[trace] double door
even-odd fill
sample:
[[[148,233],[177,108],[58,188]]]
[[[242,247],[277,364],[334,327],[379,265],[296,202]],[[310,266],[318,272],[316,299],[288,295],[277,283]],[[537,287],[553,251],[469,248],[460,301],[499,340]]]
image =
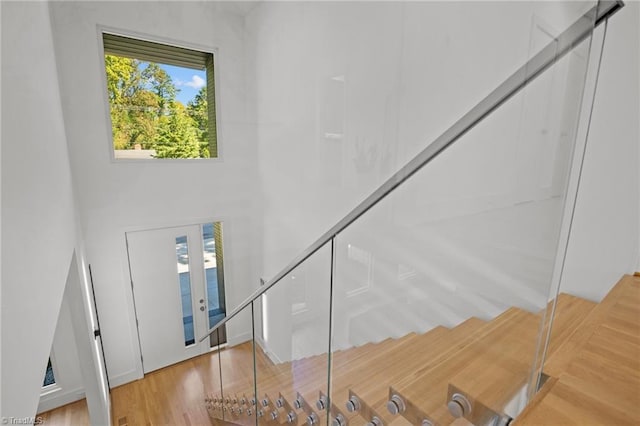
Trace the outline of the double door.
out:
[[[207,352],[216,345],[227,341],[224,329],[201,342],[200,338],[206,335],[207,331],[225,316],[222,222],[209,223],[130,232],[126,234],[127,246],[144,373],[158,369]]]

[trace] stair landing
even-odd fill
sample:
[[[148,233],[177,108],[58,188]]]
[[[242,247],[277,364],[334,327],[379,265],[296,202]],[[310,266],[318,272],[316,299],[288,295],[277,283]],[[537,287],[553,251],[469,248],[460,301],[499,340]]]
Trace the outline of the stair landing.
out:
[[[545,364],[544,370],[551,377],[528,406],[514,422],[513,426],[548,425],[640,425],[640,277],[624,276],[609,293],[601,303],[597,305],[580,326]]]

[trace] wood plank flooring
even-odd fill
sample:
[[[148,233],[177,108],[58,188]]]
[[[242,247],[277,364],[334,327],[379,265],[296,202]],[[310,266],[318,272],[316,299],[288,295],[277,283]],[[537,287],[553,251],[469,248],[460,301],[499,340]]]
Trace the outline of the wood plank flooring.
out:
[[[595,308],[582,324],[548,361],[544,370],[553,377],[513,424],[518,426],[547,425],[640,425],[640,277],[625,276]]]
[[[467,425],[463,419],[454,419],[446,410],[446,391],[450,383],[461,389],[472,390],[484,405],[498,407],[504,404],[509,389],[521,387],[527,377],[540,322],[540,315],[512,308],[490,322],[471,319],[451,329],[438,327],[425,334],[413,334],[336,352],[332,356],[333,373],[332,392],[336,404],[353,426],[366,424],[364,413],[346,413],[344,409],[349,390],[353,390],[390,425],[397,426],[415,423],[407,418],[389,416],[385,409],[388,389],[390,385],[411,403],[415,403],[439,424]],[[545,370],[551,377],[522,414],[514,421],[514,425],[640,425],[640,277],[625,276],[599,305],[567,294],[559,296]],[[232,402],[252,399],[254,362],[251,342],[207,354],[148,374],[142,379],[111,390],[113,426],[154,425],[224,425],[230,423],[215,419],[222,416],[239,425],[255,424],[255,408],[248,403]],[[259,349],[256,354],[258,400],[268,394],[271,403],[264,413],[277,412],[282,415],[274,422],[262,417],[259,424],[271,426],[285,424],[286,412],[272,405],[280,392],[291,405],[299,391],[313,407],[320,391],[326,388],[327,355],[319,355],[286,363],[275,364]],[[88,425],[86,403],[80,401],[40,415],[47,425]],[[231,398],[231,403],[205,405],[205,399],[220,395],[220,370],[222,370],[226,398]],[[293,424],[302,425],[306,419],[303,411],[296,411],[299,417]],[[319,412],[319,423],[326,422],[326,411]],[[246,408],[252,408],[252,416],[246,416]],[[245,412],[233,413],[241,407]]]
[[[234,381],[246,382],[253,374],[253,356],[250,344],[243,344],[230,348],[193,358],[148,374],[142,379],[124,385],[111,390],[113,424],[118,426],[151,425],[206,425],[213,424],[206,409],[204,402],[205,395],[220,391],[218,355],[221,357],[224,383],[232,385]]]
[[[83,399],[78,401],[65,405],[56,409],[41,413],[36,416],[42,418],[42,425],[52,426],[89,425],[89,417],[86,399]]]

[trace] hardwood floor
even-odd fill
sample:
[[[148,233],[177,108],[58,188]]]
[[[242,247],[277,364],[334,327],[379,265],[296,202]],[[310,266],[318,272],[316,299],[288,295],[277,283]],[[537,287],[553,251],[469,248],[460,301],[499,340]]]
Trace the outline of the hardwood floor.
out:
[[[625,276],[595,308],[576,331],[548,361],[544,370],[552,377],[517,420],[514,425],[523,426],[552,424],[573,425],[640,425],[640,277]]]
[[[89,424],[89,417],[86,399],[84,399],[65,405],[56,409],[41,413],[36,416],[42,419],[41,424],[49,426],[87,425]]]
[[[213,352],[146,374],[142,379],[111,389],[111,409],[113,426],[170,425],[194,426],[199,425],[224,425],[229,423],[209,418],[204,401],[205,395],[220,391],[218,352]],[[230,349],[221,350],[225,382],[240,379],[244,380],[253,374],[253,358],[250,346],[245,344]],[[90,425],[86,399],[72,403],[38,415],[46,426],[77,426]],[[232,359],[238,362],[232,366]]]
[[[207,413],[204,399],[206,395],[220,392],[218,352],[212,352],[147,374],[144,378],[118,387],[111,390],[112,412],[113,424],[117,426],[152,425],[205,425],[214,424]],[[248,377],[253,375],[253,357],[250,345],[245,344],[229,349],[222,349],[220,353],[225,383]],[[232,359],[238,362],[232,366]]]
[[[450,383],[461,389],[472,390],[479,401],[489,407],[501,407],[508,387],[519,388],[528,377],[530,362],[526,355],[532,353],[539,325],[539,315],[512,308],[488,323],[473,318],[451,329],[437,327],[424,334],[411,333],[403,337],[334,352],[332,356],[332,396],[351,424],[357,426],[365,423],[365,412],[346,413],[343,408],[351,390],[360,396],[370,410],[376,411],[387,424],[395,426],[415,424],[415,419],[389,416],[385,408],[390,384],[409,402],[418,404],[421,410],[438,424],[467,425],[463,419],[454,419],[446,408],[445,397]],[[574,424],[579,425],[640,425],[640,277],[625,276],[599,305],[570,295],[560,294],[544,371],[551,376],[541,391],[515,421],[514,425]],[[148,374],[142,379],[111,390],[113,426],[153,425],[218,425],[231,424],[215,418],[223,417],[241,425],[255,425],[255,410],[264,406],[252,407],[249,401],[253,395],[254,358],[251,342],[207,354]],[[283,424],[289,408],[278,408],[273,404],[281,393],[288,405],[293,403],[298,392],[313,406],[318,396],[318,390],[326,389],[327,355],[317,355],[290,362],[275,364],[259,349],[256,353],[259,400],[268,396],[269,402],[258,424],[268,426]],[[47,425],[88,425],[87,405],[80,401],[40,415]],[[293,424],[306,424],[306,413],[294,410],[299,417]],[[225,402],[220,402],[220,370],[223,375]],[[318,425],[326,421],[326,411],[318,411]],[[271,413],[280,413],[276,421],[268,420]],[[212,398],[208,405],[204,398]]]

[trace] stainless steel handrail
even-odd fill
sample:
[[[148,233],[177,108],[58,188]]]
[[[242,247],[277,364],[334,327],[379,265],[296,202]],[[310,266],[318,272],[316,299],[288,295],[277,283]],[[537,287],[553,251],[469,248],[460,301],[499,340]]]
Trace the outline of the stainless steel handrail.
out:
[[[531,81],[567,54],[570,50],[589,36],[593,29],[624,6],[623,1],[609,0],[601,0],[554,40],[547,45],[475,106],[434,141],[418,154],[336,224],[319,238],[270,280],[247,298],[222,320],[210,329],[208,333],[198,341],[201,342],[208,338],[214,331],[226,323],[251,303],[267,291],[326,244],[400,185],[436,157],[448,147],[517,93]]]

